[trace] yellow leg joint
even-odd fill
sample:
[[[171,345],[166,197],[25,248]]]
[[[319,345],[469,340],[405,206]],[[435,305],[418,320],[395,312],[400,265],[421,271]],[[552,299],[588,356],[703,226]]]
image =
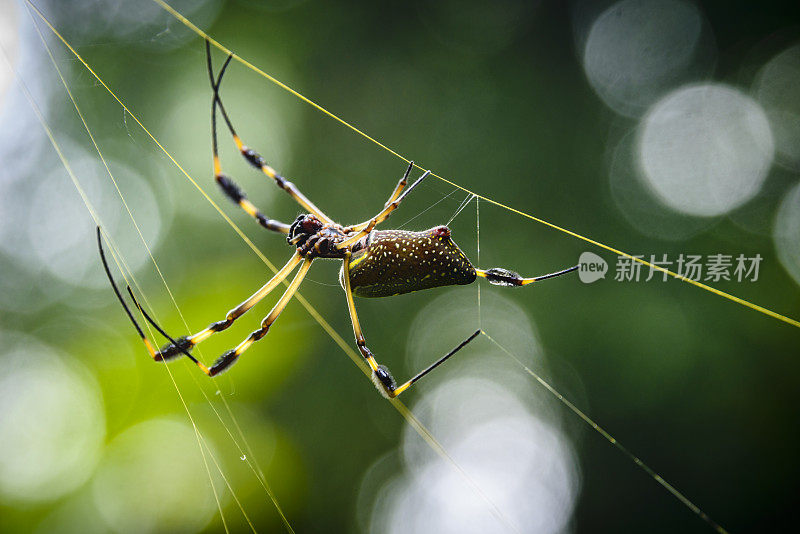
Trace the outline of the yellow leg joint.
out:
[[[396,388],[392,394],[393,397],[397,397],[399,395],[411,386],[411,382],[409,381],[400,386]]]
[[[148,338],[143,338],[143,341],[151,357],[155,358],[156,356],[156,352],[154,348],[150,342]]]
[[[239,203],[240,207],[247,213],[252,217],[256,217],[258,210],[250,201],[246,199],[242,199]]]
[[[240,355],[251,346],[254,341],[253,339],[249,338],[244,341],[238,346],[236,348],[234,352],[236,356]]]
[[[263,172],[271,178],[273,178],[273,179],[277,176],[277,172],[270,166],[265,164],[261,168]]]
[[[187,341],[193,346],[203,341],[212,335],[214,331],[208,328],[192,336]]]
[[[244,147],[244,146],[239,136],[234,134],[233,137],[233,139],[237,147],[241,152]]]

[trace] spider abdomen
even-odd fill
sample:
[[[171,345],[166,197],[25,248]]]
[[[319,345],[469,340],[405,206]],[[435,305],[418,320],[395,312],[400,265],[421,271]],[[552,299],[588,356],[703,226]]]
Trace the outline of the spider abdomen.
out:
[[[366,247],[352,256],[349,272],[352,291],[354,295],[362,297],[386,297],[443,286],[471,284],[476,278],[476,270],[466,256],[450,237],[450,230],[445,226],[440,226],[421,232],[414,232],[399,230],[374,231],[369,236]]]

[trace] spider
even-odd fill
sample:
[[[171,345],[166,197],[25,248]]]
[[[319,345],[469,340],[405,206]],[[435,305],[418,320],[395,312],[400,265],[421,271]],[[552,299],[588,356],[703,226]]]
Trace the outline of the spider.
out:
[[[373,383],[385,398],[395,398],[456,353],[482,332],[477,330],[448,353],[401,385],[397,384],[386,366],[380,365],[367,345],[360,326],[353,297],[387,297],[441,286],[470,284],[480,277],[495,285],[522,286],[575,271],[578,265],[543,276],[526,278],[511,270],[496,267],[484,270],[475,267],[452,239],[449,228],[441,226],[418,232],[399,230],[375,230],[430,173],[428,169],[408,187],[408,178],[415,164],[411,162],[381,210],[367,221],[347,226],[336,223],[323,212],[294,185],[269,165],[263,157],[243,143],[235,130],[222,102],[219,92],[221,81],[233,55],[228,56],[215,80],[209,41],[206,42],[207,67],[212,91],[212,147],[215,180],[225,195],[267,230],[285,234],[287,241],[295,250],[288,262],[265,284],[248,298],[227,313],[225,318],[192,335],[172,338],[143,310],[128,285],[128,293],[143,316],[169,342],[157,351],[145,335],[121,295],[112,276],[102,248],[101,230],[97,230],[98,245],[103,266],[114,291],[152,358],[157,361],[167,361],[185,354],[207,375],[213,377],[230,368],[251,345],[264,337],[297,290],[316,259],[342,260],[339,281],[344,290],[357,347],[371,370]],[[217,112],[218,108],[239,151],[249,163],[269,177],[307,212],[288,224],[268,218],[248,199],[242,189],[229,177],[223,174],[218,154],[217,129]],[[281,297],[257,329],[238,345],[220,356],[209,368],[191,355],[192,348],[212,335],[226,329],[264,298],[291,274],[299,264],[299,269]]]

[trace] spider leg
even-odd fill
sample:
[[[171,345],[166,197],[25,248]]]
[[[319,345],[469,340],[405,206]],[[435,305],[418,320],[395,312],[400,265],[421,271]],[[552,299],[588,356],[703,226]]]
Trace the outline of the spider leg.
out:
[[[264,337],[268,332],[270,327],[275,321],[296,292],[307,273],[314,259],[305,259],[297,273],[287,289],[267,316],[262,320],[261,327],[253,332],[235,348],[226,352],[216,360],[214,364],[209,368],[208,376],[214,376],[224,371],[236,362],[240,355],[255,342]]]
[[[399,387],[386,366],[378,364],[373,354],[366,345],[365,339],[358,319],[352,292],[349,274],[350,259],[351,255],[349,250],[345,255],[343,268],[346,298],[356,341],[359,350],[367,362],[372,372],[372,380],[378,390],[385,398],[390,399],[398,396],[427,374],[447,360],[479,335],[481,330],[476,331],[452,350]]]
[[[302,258],[299,254],[295,253],[282,269],[277,272],[272,278],[251,296],[227,313],[225,319],[213,323],[199,332],[190,336],[180,336],[177,341],[171,340],[154,355],[159,360],[167,360],[188,352],[196,345],[213,335],[230,327],[236,319],[243,315],[264,298],[292,272]]]
[[[254,205],[248,200],[243,190],[229,177],[222,173],[218,152],[217,128],[216,123],[216,110],[218,103],[225,118],[227,121],[227,115],[218,98],[218,87],[225,72],[233,56],[228,56],[215,82],[213,74],[209,45],[206,41],[209,77],[214,93],[212,104],[212,142],[215,179],[217,183],[228,198],[238,205],[249,215],[254,218],[266,229],[282,233],[288,234],[290,225],[268,218]]]
[[[407,180],[410,173],[414,166],[414,162],[410,161],[408,166],[404,174],[397,184],[395,188],[387,201],[384,206],[385,207],[398,198],[400,194],[407,184]]]
[[[97,239],[100,256],[105,272],[114,291],[118,299],[144,344],[149,353],[154,360],[161,360],[152,345],[135,319],[128,306],[122,296],[114,280],[107,262],[102,245],[101,227],[97,226]],[[129,286],[128,291],[137,307],[143,314],[146,319],[163,335],[177,345],[178,343],[162,330],[144,311],[136,300]],[[197,365],[204,373],[209,374],[209,369],[185,350],[180,350]]]
[[[574,266],[563,270],[548,274],[535,277],[526,278],[513,271],[497,267],[484,270],[480,269],[476,269],[477,276],[485,278],[491,283],[495,285],[508,286],[523,286],[535,282],[563,275],[576,270],[580,267]]]
[[[407,180],[410,173],[414,166],[414,162],[410,160],[409,165],[402,178],[398,182],[392,193],[384,206],[384,208],[397,199],[400,194],[407,184]],[[365,222],[349,227],[354,231],[359,231],[366,227],[370,221],[365,221]]]
[[[372,231],[376,225],[386,220],[393,211],[398,207],[408,194],[426,178],[430,175],[430,171],[425,171],[419,178],[393,200],[387,203],[383,209],[375,216],[368,221],[354,226],[346,227],[344,231],[348,232],[356,230],[354,234],[336,245],[336,248],[340,250],[350,246]]]
[[[209,72],[212,88],[214,92],[214,105],[218,104],[224,120],[240,153],[251,165],[260,170],[274,181],[276,185],[285,191],[308,212],[315,215],[326,224],[335,222],[327,216],[304,195],[299,190],[293,183],[289,181],[268,164],[264,158],[254,150],[244,145],[234,128],[221,100],[219,93],[219,88],[224,71],[233,56],[229,55],[216,83],[213,78],[209,41],[206,41],[206,48]],[[215,157],[215,173],[219,170],[218,158]],[[214,135],[216,140],[216,129],[214,129]]]

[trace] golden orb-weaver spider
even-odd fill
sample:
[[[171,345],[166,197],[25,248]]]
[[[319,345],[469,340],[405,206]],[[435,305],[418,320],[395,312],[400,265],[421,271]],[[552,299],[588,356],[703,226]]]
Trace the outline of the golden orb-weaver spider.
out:
[[[243,144],[236,132],[222,103],[219,91],[222,78],[232,58],[228,56],[215,80],[209,42],[206,41],[207,67],[212,90],[212,137],[214,176],[223,193],[266,229],[287,235],[287,242],[296,249],[294,255],[270,280],[251,296],[227,313],[225,318],[192,335],[173,339],[141,308],[129,286],[127,291],[147,321],[170,342],[156,351],[134,318],[113,280],[101,244],[101,233],[98,227],[98,246],[105,271],[118,298],[154,360],[165,361],[183,355],[187,356],[207,375],[212,377],[226,370],[255,342],[264,337],[299,287],[315,259],[338,259],[343,261],[339,279],[344,291],[358,349],[371,369],[373,381],[381,394],[388,398],[396,397],[457,352],[479,334],[479,329],[444,356],[403,384],[398,386],[386,366],[379,365],[366,343],[358,320],[353,297],[384,297],[443,286],[469,284],[481,277],[496,285],[521,286],[577,270],[577,266],[543,276],[527,278],[505,268],[477,269],[451,238],[450,230],[444,225],[419,232],[396,230],[375,230],[376,226],[386,220],[412,190],[431,174],[427,170],[407,188],[408,177],[415,164],[411,162],[381,211],[369,220],[346,227],[334,222],[301,193],[294,184],[276,172],[257,152]],[[289,224],[267,218],[251,203],[238,185],[222,172],[217,145],[217,109],[218,107],[238,149],[246,160],[270,178],[308,212]],[[266,296],[290,275],[299,264],[299,270],[281,297],[257,329],[236,347],[226,352],[208,368],[191,354],[191,348],[216,333],[225,330]]]

